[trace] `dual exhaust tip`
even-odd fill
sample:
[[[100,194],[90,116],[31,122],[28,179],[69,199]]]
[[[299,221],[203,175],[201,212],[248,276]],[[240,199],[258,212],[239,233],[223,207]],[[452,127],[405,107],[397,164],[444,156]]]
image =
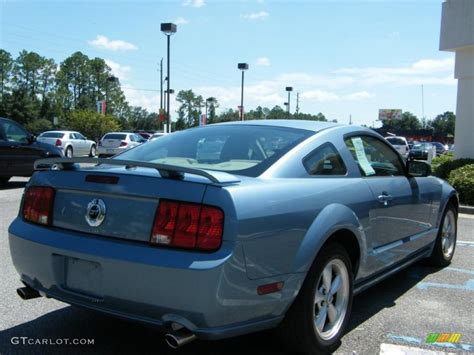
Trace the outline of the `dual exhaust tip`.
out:
[[[196,335],[181,325],[177,323],[172,323],[172,329],[178,329],[165,334],[165,340],[168,346],[174,349],[176,349],[193,341],[197,338]],[[25,286],[17,289],[17,293],[22,300],[27,300],[36,298],[41,297],[38,291],[34,289],[29,286]]]
[[[181,329],[167,333],[165,336],[165,340],[168,346],[169,346],[174,349],[176,349],[193,341],[197,338],[195,334],[192,333],[192,332],[185,328],[181,328]]]
[[[17,289],[17,293],[23,300],[27,300],[36,298],[41,297],[41,296],[38,291],[34,289],[29,286],[25,286]]]

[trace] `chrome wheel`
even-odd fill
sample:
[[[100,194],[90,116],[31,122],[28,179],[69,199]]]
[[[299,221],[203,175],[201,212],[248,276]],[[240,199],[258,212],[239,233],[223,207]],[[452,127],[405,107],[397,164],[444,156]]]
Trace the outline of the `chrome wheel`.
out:
[[[96,155],[96,148],[97,147],[93,146],[92,145],[90,153],[90,157],[95,157]]]
[[[71,147],[68,147],[66,150],[66,154],[65,154],[67,158],[72,158],[73,156],[73,151]]]
[[[314,300],[314,328],[317,334],[324,340],[331,340],[340,330],[344,320],[348,307],[350,295],[350,291],[349,276],[347,268],[344,262],[340,259],[331,259],[324,268],[317,283]]]
[[[448,210],[443,221],[442,229],[441,234],[441,245],[443,254],[445,258],[449,259],[451,256],[454,250],[456,231],[456,219],[453,210]]]

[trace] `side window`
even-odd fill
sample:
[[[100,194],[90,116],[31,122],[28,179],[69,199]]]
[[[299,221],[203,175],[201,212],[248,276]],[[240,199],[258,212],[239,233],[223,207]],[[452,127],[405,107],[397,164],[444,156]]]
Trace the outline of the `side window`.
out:
[[[354,159],[358,166],[362,176],[405,176],[403,164],[399,157],[387,144],[376,138],[369,136],[354,136],[345,139],[345,142]]]
[[[76,134],[74,133],[70,133],[69,135],[69,139],[74,140],[74,139],[78,139]]]
[[[130,134],[129,137],[130,141],[135,142],[136,140],[134,135],[132,134]]]
[[[331,144],[325,144],[315,150],[311,153],[304,159],[303,163],[307,171],[311,175],[346,175],[347,170],[341,157],[335,147]]]
[[[5,122],[3,127],[4,127],[6,138],[9,141],[15,142],[26,143],[28,142],[28,135],[26,131],[19,126],[13,123],[7,122]]]
[[[81,140],[85,139],[83,135],[81,133],[77,133],[77,132],[73,135],[75,135],[76,139],[80,139]]]

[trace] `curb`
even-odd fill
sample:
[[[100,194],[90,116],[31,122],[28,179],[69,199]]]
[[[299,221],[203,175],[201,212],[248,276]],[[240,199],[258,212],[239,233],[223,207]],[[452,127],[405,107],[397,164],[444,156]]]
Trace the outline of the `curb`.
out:
[[[472,206],[460,205],[459,208],[459,213],[470,214],[474,215],[474,207]]]

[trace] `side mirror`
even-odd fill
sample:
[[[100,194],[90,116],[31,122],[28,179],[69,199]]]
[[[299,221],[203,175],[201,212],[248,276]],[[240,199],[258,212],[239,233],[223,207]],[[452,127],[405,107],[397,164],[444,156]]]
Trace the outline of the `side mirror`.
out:
[[[407,170],[409,175],[413,177],[423,177],[430,176],[432,173],[431,169],[431,165],[423,161],[410,160],[408,161],[407,162]]]
[[[33,134],[29,133],[27,137],[27,140],[29,144],[31,144],[35,142],[36,140],[36,136]]]

